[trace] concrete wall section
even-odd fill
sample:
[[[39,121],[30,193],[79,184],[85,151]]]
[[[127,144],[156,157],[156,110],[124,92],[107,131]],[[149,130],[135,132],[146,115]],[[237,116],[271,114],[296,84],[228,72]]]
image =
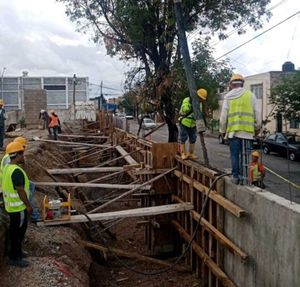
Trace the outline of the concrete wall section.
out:
[[[224,261],[225,271],[232,280],[240,287],[293,287],[300,286],[300,204],[292,204],[287,200],[268,192],[261,192],[260,189],[233,185],[226,178],[225,191],[226,198],[234,202],[249,212],[249,216],[242,218],[236,218],[227,212],[225,216],[225,223],[224,230],[226,235],[230,238],[248,254],[251,258],[246,262],[242,262],[238,257],[225,250],[225,256]]]

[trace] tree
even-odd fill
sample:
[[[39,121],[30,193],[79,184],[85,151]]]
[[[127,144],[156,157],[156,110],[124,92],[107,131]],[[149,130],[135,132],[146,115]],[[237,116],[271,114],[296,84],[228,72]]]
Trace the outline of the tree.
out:
[[[139,61],[139,72],[145,74],[145,82],[152,93],[151,97],[159,100],[161,109],[169,129],[169,141],[177,141],[175,110],[172,103],[173,85],[170,73],[173,62],[179,56],[176,25],[173,0],[56,0],[65,3],[67,15],[78,24],[79,30],[86,32],[92,31],[95,42],[102,41],[106,44],[107,53],[112,56],[118,55],[122,60],[135,59]],[[239,33],[244,32],[243,28],[245,23],[256,29],[261,27],[264,16],[269,17],[270,13],[265,9],[270,0],[246,0],[241,3],[231,0],[225,1],[213,0],[209,1],[199,0],[187,0],[182,2],[183,15],[187,31],[193,31],[197,28],[201,30],[207,30],[218,34],[222,40],[226,37],[225,31],[230,25],[237,29]]]
[[[281,114],[285,121],[300,120],[300,71],[296,71],[296,72],[284,74],[280,82],[271,90],[270,103],[274,105],[273,113],[275,117]]]

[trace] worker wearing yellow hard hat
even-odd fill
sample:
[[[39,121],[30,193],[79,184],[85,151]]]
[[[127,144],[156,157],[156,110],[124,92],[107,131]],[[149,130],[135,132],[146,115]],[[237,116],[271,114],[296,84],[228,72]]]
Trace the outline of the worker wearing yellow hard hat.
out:
[[[3,144],[5,132],[4,132],[6,116],[5,115],[5,111],[4,107],[3,109],[4,103],[3,99],[0,99],[0,150],[3,150]]]
[[[193,160],[199,158],[194,154],[195,147],[196,137],[197,139],[196,130],[196,120],[195,120],[191,101],[190,97],[186,97],[182,102],[179,114],[180,114],[179,120],[180,128],[180,132],[179,136],[180,146],[181,158],[184,160],[189,158]],[[198,97],[201,101],[205,101],[207,98],[207,92],[204,88],[200,88],[197,92]],[[189,153],[187,153],[185,147],[185,143],[188,138],[189,140]]]
[[[2,183],[3,173],[4,168],[5,170],[5,166],[11,163],[10,154],[10,149],[15,146],[11,144],[15,143],[20,144],[23,148],[23,150],[24,152],[27,144],[27,140],[23,137],[16,137],[12,143],[8,144],[6,151],[6,153],[2,159],[1,161],[0,178],[0,184]],[[40,219],[40,214],[37,208],[34,207],[34,202],[35,186],[33,182],[31,181],[30,180],[29,191],[30,191],[29,198],[33,211],[31,216],[31,220],[35,222],[36,221]]]
[[[249,160],[251,149],[252,141],[254,137],[260,130],[262,122],[258,99],[256,97],[252,92],[244,87],[245,79],[241,74],[233,74],[230,80],[229,85],[230,91],[225,95],[221,112],[220,121],[220,131],[229,141],[230,152],[232,171],[232,182],[236,184],[243,184],[248,183],[248,171],[247,167]]]
[[[252,160],[249,166],[249,180],[250,184],[254,185],[261,188],[264,188],[265,186],[263,182],[265,175],[265,168],[263,164],[258,161],[260,157],[260,153],[258,151],[254,151],[250,154],[252,155]]]
[[[29,185],[30,185],[28,177],[24,170],[20,166],[20,164],[24,163],[24,146],[18,142],[10,142],[6,148],[6,152],[9,156],[11,162],[4,167],[3,172],[2,186],[5,209],[10,218],[10,225],[9,229],[10,237],[10,248],[8,265],[15,266],[23,268],[28,266],[29,262],[23,259],[22,244],[27,227],[27,218],[32,212],[32,208],[29,199]]]

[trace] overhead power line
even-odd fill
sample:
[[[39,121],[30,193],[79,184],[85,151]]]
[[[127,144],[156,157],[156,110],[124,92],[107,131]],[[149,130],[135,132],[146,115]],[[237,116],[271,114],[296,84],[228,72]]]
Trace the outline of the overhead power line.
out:
[[[266,30],[252,38],[236,47],[219,57],[215,59],[218,60],[242,47],[252,41],[263,35],[273,29],[282,24],[290,19],[294,17],[300,13],[300,10],[290,16],[286,18],[280,22]]]

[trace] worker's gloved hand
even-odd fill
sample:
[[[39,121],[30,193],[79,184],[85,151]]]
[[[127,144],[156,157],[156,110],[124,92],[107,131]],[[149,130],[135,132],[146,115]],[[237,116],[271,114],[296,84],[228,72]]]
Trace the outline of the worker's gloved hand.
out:
[[[203,119],[199,119],[201,120],[196,120],[196,127],[197,133],[201,133],[205,132],[206,128],[205,124]]]
[[[27,209],[26,207],[28,215],[31,215],[33,211],[32,207],[31,206],[27,206]]]

